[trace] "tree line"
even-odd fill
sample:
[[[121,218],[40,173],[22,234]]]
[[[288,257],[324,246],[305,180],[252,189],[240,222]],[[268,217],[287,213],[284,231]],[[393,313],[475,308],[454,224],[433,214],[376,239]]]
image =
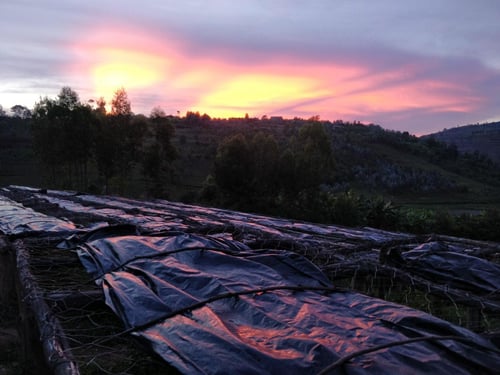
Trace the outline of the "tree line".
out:
[[[201,194],[202,202],[230,208],[310,221],[343,225],[354,227],[367,226],[389,230],[422,234],[437,233],[477,239],[500,241],[500,211],[496,209],[485,210],[478,214],[463,213],[459,215],[455,215],[446,210],[413,208],[399,206],[380,195],[366,195],[351,189],[336,192],[332,187],[338,179],[334,172],[340,169],[335,167],[334,155],[324,125],[314,122],[300,127],[296,135],[292,135],[288,140],[280,144],[273,135],[265,135],[261,131],[252,136],[240,133],[224,139],[219,145],[215,159],[213,174],[208,177]]]
[[[212,190],[212,199],[216,198],[223,204],[237,203],[242,209],[246,202],[255,209],[259,207],[266,208],[288,205],[292,205],[298,195],[315,194],[321,184],[328,184],[332,183],[334,164],[330,142],[322,124],[318,122],[311,122],[298,129],[297,133],[279,143],[273,135],[258,132],[253,135],[246,135],[239,133],[222,140],[218,147],[214,162],[213,174],[207,179],[204,194],[209,194]],[[214,191],[219,196],[214,196]]]
[[[430,139],[420,140],[406,133],[386,131],[377,126],[354,124],[340,127],[331,132],[331,125],[312,118],[291,131],[287,136],[281,139],[263,132],[238,133],[222,140],[217,149],[212,174],[208,176],[200,196],[203,203],[235,209],[316,222],[329,223],[350,226],[369,226],[389,230],[411,232],[420,234],[438,233],[478,239],[500,240],[500,210],[492,208],[478,213],[453,214],[444,209],[427,209],[399,206],[390,199],[384,198],[383,192],[394,193],[390,186],[374,186],[367,183],[372,174],[360,175],[360,165],[368,170],[382,166],[385,171],[377,171],[382,175],[387,172],[388,161],[383,156],[371,150],[369,145],[380,144],[387,145],[382,154],[393,148],[403,150],[449,170],[468,169],[465,174],[491,184],[493,189],[500,184],[500,169],[490,161],[470,154],[459,154],[455,147]],[[428,172],[412,168],[402,176],[407,184],[418,170],[417,178],[404,191],[419,196],[434,194],[467,194],[467,188],[459,185],[434,171]],[[355,186],[368,187],[373,192],[366,194]],[[488,170],[488,178],[475,174]],[[394,184],[394,172],[386,176]]]
[[[169,119],[160,108],[154,108],[149,117],[133,114],[126,90],[122,88],[116,91],[112,100],[110,113],[106,112],[106,103],[101,97],[94,106],[81,102],[77,93],[69,87],[63,87],[56,99],[45,98],[36,103],[31,117],[35,152],[41,164],[45,180],[48,185],[56,188],[86,190],[103,193],[109,193],[111,184],[115,193],[124,194],[128,178],[138,165],[143,177],[147,180],[147,188],[155,195],[161,195],[162,186],[168,184],[170,166],[177,154],[171,142],[174,131]],[[97,173],[100,184],[90,183],[89,175]]]
[[[22,119],[30,119],[32,114],[30,109],[24,106],[20,105],[15,105],[10,108],[10,111],[12,115],[12,117]],[[0,117],[7,117],[8,115],[7,111],[4,109],[2,105],[0,105]]]
[[[411,183],[413,194],[420,194],[431,188],[436,192],[452,190],[460,194],[462,188],[438,174],[417,169],[418,165],[401,169],[383,155],[390,150],[400,150],[451,170],[467,166],[466,174],[472,177],[480,171],[478,179],[497,185],[500,180],[498,168],[485,159],[457,153],[456,148],[431,139],[421,140],[406,133],[387,131],[377,126],[321,121],[317,115],[307,120],[297,119],[266,124],[268,120],[246,118],[235,120],[233,130],[228,130],[228,120],[214,120],[207,116],[189,111],[184,118],[168,116],[159,108],[154,108],[148,116],[133,114],[127,94],[123,88],[116,91],[107,112],[105,100],[82,104],[77,93],[69,87],[63,87],[56,99],[42,98],[30,114],[34,148],[41,167],[45,185],[49,187],[100,193],[132,195],[147,197],[167,198],[172,185],[183,183],[174,179],[174,161],[183,153],[205,146],[197,143],[191,147],[180,139],[181,152],[173,144],[176,125],[192,128],[191,134],[196,138],[203,132],[211,134],[213,143],[202,152],[213,163],[198,194],[190,195],[189,203],[198,203],[303,220],[352,226],[367,226],[420,233],[437,232],[477,238],[498,240],[498,232],[494,226],[500,224],[498,210],[489,210],[477,215],[454,215],[441,211],[403,208],[383,197],[383,193],[392,194],[405,184]],[[358,186],[374,190],[366,196]],[[188,169],[197,160],[180,165]],[[138,187],[133,194],[130,185],[135,183]],[[390,181],[385,186],[376,181]]]

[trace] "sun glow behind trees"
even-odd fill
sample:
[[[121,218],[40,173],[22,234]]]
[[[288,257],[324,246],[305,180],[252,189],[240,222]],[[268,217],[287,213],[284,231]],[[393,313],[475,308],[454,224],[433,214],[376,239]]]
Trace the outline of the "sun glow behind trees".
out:
[[[103,96],[110,97],[118,87],[127,87],[127,89],[141,89],[153,86],[159,82],[163,81],[166,71],[166,64],[161,57],[156,56],[152,52],[130,49],[103,48],[97,52],[98,60],[91,69],[91,74],[96,93],[100,93]]]
[[[70,67],[70,74],[78,74],[86,78],[82,84],[87,86],[92,98],[103,97],[109,104],[114,93],[120,88],[124,88],[135,94],[141,94],[151,92],[162,95],[162,88],[166,85],[170,62],[171,53],[165,50],[164,46],[153,38],[142,33],[118,28],[107,28],[89,33],[85,39],[78,42],[73,46],[73,52],[79,61]],[[149,110],[157,103],[148,103]]]
[[[301,101],[318,98],[329,93],[327,90],[319,88],[320,82],[309,78],[293,76],[283,76],[267,74],[243,74],[227,82],[212,92],[201,98],[200,102],[195,107],[201,112],[208,113],[212,116],[217,117],[242,117],[242,113],[257,113],[262,111],[271,113],[276,112],[277,108],[286,107],[291,103]]]
[[[427,113],[443,111],[461,113],[473,110],[481,105],[479,98],[447,77],[423,80],[417,77],[427,68],[417,62],[412,65],[382,72],[375,70],[368,61],[317,62],[307,56],[288,56],[270,51],[270,55],[248,61],[235,57],[237,52],[194,50],[186,41],[161,38],[150,32],[111,27],[92,31],[82,40],[76,43],[73,49],[78,62],[72,65],[71,73],[82,78],[81,85],[89,88],[80,91],[94,99],[104,97],[108,104],[114,92],[121,87],[126,88],[135,106],[134,113],[148,113],[154,106],[161,106],[169,113],[195,111],[219,118],[242,117],[247,113],[251,116],[274,115],[308,118],[318,114],[325,119],[344,119],[371,122],[375,115],[387,113],[401,113],[408,111]]]

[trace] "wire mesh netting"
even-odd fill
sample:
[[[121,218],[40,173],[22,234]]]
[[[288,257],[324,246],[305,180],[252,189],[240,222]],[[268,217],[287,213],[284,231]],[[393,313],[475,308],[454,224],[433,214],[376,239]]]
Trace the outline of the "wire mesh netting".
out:
[[[58,249],[56,245],[60,240],[24,239],[15,243],[18,251],[21,249],[29,259],[29,266],[38,290],[42,294],[44,302],[49,306],[51,315],[45,317],[44,327],[40,333],[41,337],[57,334],[64,354],[77,365],[79,374],[179,374],[176,370],[141,347],[141,343],[129,335],[121,335],[123,324],[104,302],[101,289],[83,268],[75,251]]]
[[[38,291],[53,316],[45,323],[62,326],[58,332],[72,361],[76,363],[81,374],[105,373],[109,374],[176,373],[175,369],[167,365],[149,350],[143,351],[143,342],[130,335],[123,335],[124,325],[105,304],[101,287],[95,282],[96,278],[85,271],[72,244],[90,240],[95,228],[116,224],[130,225],[136,235],[161,237],[185,233],[212,237],[224,241],[237,241],[253,251],[288,251],[301,254],[320,268],[336,288],[343,288],[411,307],[479,333],[497,343],[500,326],[499,264],[500,244],[435,235],[419,236],[381,231],[371,228],[349,228],[314,224],[162,201],[146,202],[114,197],[101,197],[64,192],[48,191],[11,187],[3,191],[3,195],[44,215],[68,219],[76,225],[69,239],[66,226],[62,232],[43,238],[38,231],[13,233],[11,237],[18,250],[23,248]],[[59,248],[65,243],[65,249]]]

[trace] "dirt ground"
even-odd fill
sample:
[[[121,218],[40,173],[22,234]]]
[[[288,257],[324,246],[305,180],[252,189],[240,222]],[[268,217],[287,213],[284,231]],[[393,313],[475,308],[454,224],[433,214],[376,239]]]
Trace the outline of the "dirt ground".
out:
[[[3,304],[0,308],[0,375],[16,375],[24,373],[22,369],[20,351],[20,342],[17,327],[17,313],[13,307]]]

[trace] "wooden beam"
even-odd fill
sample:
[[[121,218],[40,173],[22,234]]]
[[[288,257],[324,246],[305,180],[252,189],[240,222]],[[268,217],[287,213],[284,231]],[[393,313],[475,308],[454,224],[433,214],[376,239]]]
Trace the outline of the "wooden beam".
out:
[[[25,323],[23,328],[24,344],[28,345],[36,333],[31,326],[32,319],[36,323],[39,339],[42,349],[45,363],[52,374],[57,375],[79,375],[78,367],[76,363],[72,358],[71,349],[65,337],[61,324],[46,303],[34,277],[30,271],[29,262],[29,253],[21,239],[13,242],[13,247],[16,253],[16,261],[18,280],[18,293],[21,311],[20,318]],[[27,348],[28,351],[32,349]]]

